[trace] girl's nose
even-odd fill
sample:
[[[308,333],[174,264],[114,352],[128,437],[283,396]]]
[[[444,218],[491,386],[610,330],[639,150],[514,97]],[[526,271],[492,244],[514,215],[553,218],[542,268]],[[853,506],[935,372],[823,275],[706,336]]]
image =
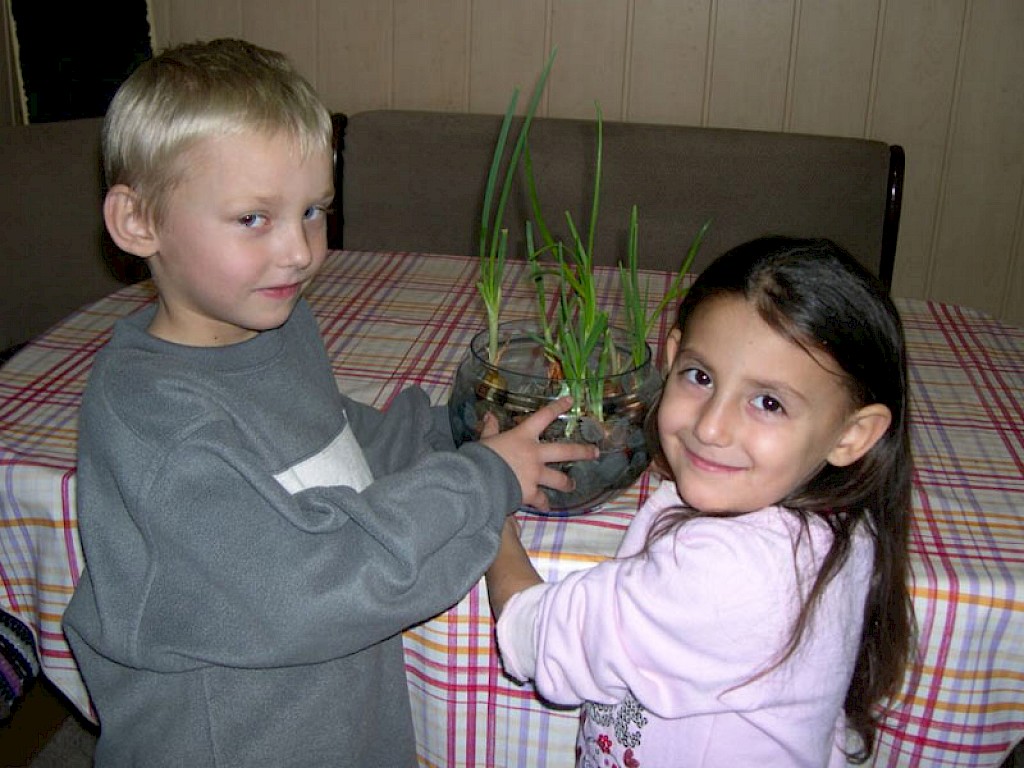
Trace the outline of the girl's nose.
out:
[[[697,437],[703,444],[721,446],[726,445],[730,442],[733,426],[733,419],[728,403],[716,397],[711,397],[704,404],[697,416],[694,432]]]

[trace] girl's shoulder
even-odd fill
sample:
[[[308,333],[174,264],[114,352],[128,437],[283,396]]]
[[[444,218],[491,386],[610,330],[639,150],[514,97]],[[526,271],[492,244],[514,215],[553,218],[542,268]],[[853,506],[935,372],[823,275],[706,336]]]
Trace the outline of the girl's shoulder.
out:
[[[787,573],[791,572],[794,559],[815,561],[828,551],[832,538],[831,531],[825,522],[813,517],[805,525],[798,514],[782,506],[772,506],[741,515],[705,515],[690,518],[674,524],[666,531],[659,531],[659,525],[666,522],[663,517],[680,509],[677,503],[646,507],[636,520],[619,553],[620,557],[646,552],[648,557],[680,559],[682,552],[689,563],[700,562],[700,567],[716,570],[733,568],[740,560],[753,570],[774,570],[784,565]],[[672,498],[670,488],[660,501],[667,501]]]
[[[770,537],[781,536],[788,540],[798,535],[806,535],[807,531],[815,539],[831,536],[831,530],[826,522],[816,516],[807,516],[806,524],[801,514],[782,505],[772,505],[754,511],[736,515],[703,514],[690,517],[683,523],[672,528],[675,535],[686,535],[695,531],[728,530],[734,528],[756,533],[761,532]],[[686,507],[674,482],[667,479],[661,482],[636,515],[633,527],[649,532],[663,522],[665,517],[677,512],[684,512]]]
[[[699,515],[671,524],[666,531],[661,531],[660,526],[669,522],[666,517],[686,510],[675,483],[666,479],[658,487],[638,513],[619,551],[619,557],[634,555],[646,551],[652,556],[677,553],[680,547],[685,547],[691,554],[700,551],[706,552],[709,566],[742,559],[771,569],[786,562],[791,573],[794,560],[806,567],[814,567],[831,547],[834,533],[828,523],[816,515],[805,515],[781,505],[774,505],[740,515]],[[871,550],[870,538],[861,525],[855,534],[854,551]]]

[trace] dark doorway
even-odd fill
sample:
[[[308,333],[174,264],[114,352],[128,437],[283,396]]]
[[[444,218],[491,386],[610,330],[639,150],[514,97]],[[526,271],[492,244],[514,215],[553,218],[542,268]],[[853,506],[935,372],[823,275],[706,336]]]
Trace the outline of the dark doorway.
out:
[[[152,56],[146,0],[108,0],[103,3],[41,3],[36,0],[11,0],[29,123],[102,116],[119,85],[138,64]]]

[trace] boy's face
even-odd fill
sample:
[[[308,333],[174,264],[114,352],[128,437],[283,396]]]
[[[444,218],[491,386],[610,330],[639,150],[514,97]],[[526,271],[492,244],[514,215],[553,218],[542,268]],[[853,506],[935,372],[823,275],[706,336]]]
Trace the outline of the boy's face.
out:
[[[149,331],[157,337],[192,346],[220,346],[240,342],[285,323],[303,290],[319,270],[326,255],[326,214],[334,196],[332,158],[328,152],[316,152],[303,160],[296,143],[288,134],[244,134],[203,140],[181,158],[185,168],[182,180],[170,193],[162,222],[154,228],[157,252],[149,257],[149,264],[160,294],[160,305]]]

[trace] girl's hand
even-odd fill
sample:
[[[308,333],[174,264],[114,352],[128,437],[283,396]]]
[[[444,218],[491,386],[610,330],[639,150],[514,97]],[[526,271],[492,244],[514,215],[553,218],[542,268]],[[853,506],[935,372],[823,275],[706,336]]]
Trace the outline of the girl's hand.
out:
[[[566,474],[547,465],[551,463],[592,460],[600,454],[595,446],[572,443],[545,443],[540,441],[540,436],[550,423],[572,406],[572,398],[563,397],[543,407],[515,427],[503,433],[497,432],[497,422],[491,414],[486,415],[480,441],[504,459],[514,472],[521,486],[523,503],[539,510],[548,509],[548,500],[541,486],[565,492],[573,491],[574,483]]]

